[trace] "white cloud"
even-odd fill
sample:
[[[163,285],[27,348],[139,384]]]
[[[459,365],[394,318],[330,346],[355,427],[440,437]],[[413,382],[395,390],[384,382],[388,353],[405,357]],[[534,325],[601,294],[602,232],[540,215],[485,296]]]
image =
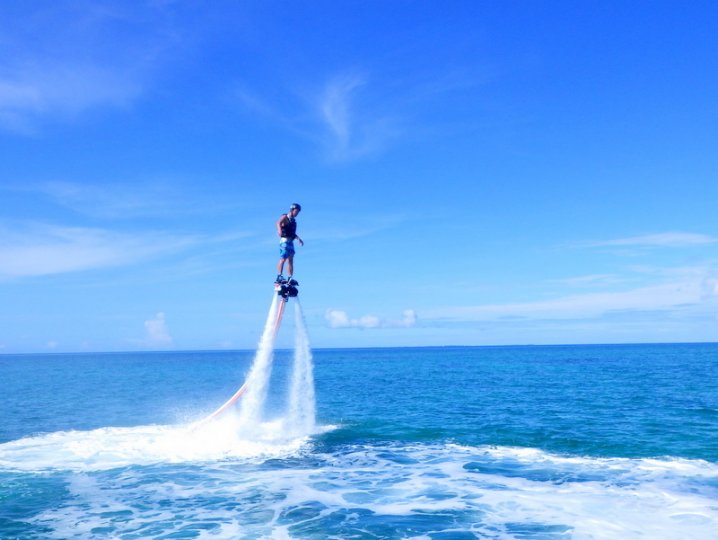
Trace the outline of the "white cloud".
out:
[[[705,234],[676,232],[667,232],[655,234],[630,237],[603,241],[591,242],[586,244],[587,247],[684,247],[711,244],[718,242],[718,239]]]
[[[370,315],[366,315],[356,319],[350,319],[348,315],[345,311],[330,309],[325,312],[325,318],[331,328],[347,328],[351,327],[356,328],[373,328],[378,327],[380,322],[377,317]]]
[[[179,251],[195,244],[197,239],[190,237],[173,236],[161,233],[122,233],[96,228],[66,227],[40,224],[32,224],[24,230],[12,229],[0,225],[0,277],[8,278],[47,275],[126,265],[131,264],[154,257]]]
[[[281,100],[267,100],[267,92],[251,89],[246,84],[236,83],[232,96],[245,110],[263,117],[281,128],[320,146],[329,160],[342,162],[354,160],[380,152],[401,133],[397,121],[383,112],[389,108],[381,103],[378,107],[370,102],[368,81],[364,75],[351,71],[335,75],[322,85],[306,84],[304,90],[288,92]]]
[[[78,213],[105,219],[129,219],[146,216],[156,216],[176,212],[182,203],[179,192],[167,182],[152,181],[93,184],[84,184],[66,181],[50,181],[27,186],[8,188],[14,191],[37,193],[48,197],[55,202]]]
[[[171,18],[165,16],[164,10],[151,8],[130,9],[116,3],[101,5],[95,2],[58,2],[49,7],[25,6],[19,16],[10,16],[0,8],[0,33],[3,37],[3,56],[0,62],[0,128],[23,133],[33,133],[42,119],[73,117],[99,107],[126,107],[141,95],[160,57],[167,58],[166,49],[178,41],[171,29]]]
[[[441,319],[451,321],[490,321],[516,319],[577,319],[598,317],[612,312],[625,311],[662,311],[679,310],[704,305],[715,300],[716,284],[702,276],[686,276],[686,278],[622,291],[572,295],[534,302],[498,304],[488,304],[473,306],[456,306],[423,311],[423,317],[431,319]]]
[[[368,85],[365,77],[356,73],[345,73],[333,77],[325,86],[320,95],[317,108],[321,120],[327,131],[328,136],[325,140],[331,158],[340,161],[351,160],[381,151],[391,139],[397,135],[398,130],[394,122],[374,109],[368,112],[366,107],[360,108],[356,103],[361,89]]]
[[[325,314],[325,318],[331,328],[337,328],[350,327],[351,325],[348,315],[345,311],[338,310],[328,309]]]
[[[89,108],[101,105],[122,106],[138,96],[140,92],[140,85],[124,74],[99,67],[73,65],[75,66],[44,66],[40,68],[26,69],[0,82],[0,109],[6,114],[42,114],[46,113],[75,114]]]
[[[403,214],[396,213],[394,214],[384,214],[366,215],[358,216],[349,223],[343,215],[339,214],[331,215],[325,214],[324,218],[325,220],[322,227],[313,231],[311,236],[314,241],[318,240],[327,241],[344,241],[369,236],[387,230],[396,228],[406,222],[409,219]]]
[[[415,311],[416,310],[408,309],[404,310],[402,319],[400,322],[400,326],[407,327],[412,327],[416,325],[417,319],[417,315]]]
[[[155,317],[144,322],[146,333],[146,338],[143,344],[152,348],[159,348],[168,347],[173,344],[173,339],[170,334],[167,325],[164,312],[160,312],[155,315]]]
[[[355,319],[350,318],[345,311],[333,309],[328,309],[325,314],[325,318],[330,328],[358,328],[362,329],[385,328],[407,328],[415,326],[417,318],[415,310],[408,309],[403,312],[403,318],[399,320],[381,319],[374,315],[365,315]]]
[[[337,77],[328,83],[319,104],[320,113],[322,118],[335,137],[339,147],[347,147],[350,141],[352,124],[351,101],[352,94],[359,88],[366,84],[366,80],[354,74]]]
[[[37,196],[41,197],[81,215],[106,220],[124,220],[129,221],[139,217],[169,217],[205,215],[215,216],[220,213],[235,212],[237,207],[236,202],[228,199],[218,199],[204,189],[204,178],[186,178],[174,176],[159,176],[150,178],[143,177],[111,181],[85,182],[58,180],[31,182],[7,182],[0,186],[0,198],[4,191],[14,194]]]
[[[703,298],[710,299],[714,297],[718,297],[718,278],[707,278],[703,284]]]
[[[142,84],[137,74],[123,70],[91,65],[47,64],[41,62],[24,67],[0,78],[0,126],[12,131],[28,133],[34,130],[38,121],[43,118],[69,118],[74,117],[88,110],[100,107],[126,107],[142,93]]]
[[[577,288],[584,287],[598,287],[622,283],[624,279],[612,274],[592,274],[590,275],[579,276],[563,279],[551,280],[551,282]]]

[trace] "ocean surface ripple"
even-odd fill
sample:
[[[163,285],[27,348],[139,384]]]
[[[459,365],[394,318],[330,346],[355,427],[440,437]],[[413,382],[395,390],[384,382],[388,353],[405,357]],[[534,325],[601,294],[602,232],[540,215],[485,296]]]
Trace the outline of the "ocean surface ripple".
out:
[[[198,429],[191,427],[233,393],[251,367],[253,352],[201,352],[0,356],[3,422],[0,426],[0,537],[4,539],[334,538],[501,539],[718,539],[718,344],[671,345],[313,350],[317,421],[310,433],[297,433],[294,416],[286,414],[292,383],[292,352],[276,351],[263,422],[249,428],[233,413]]]

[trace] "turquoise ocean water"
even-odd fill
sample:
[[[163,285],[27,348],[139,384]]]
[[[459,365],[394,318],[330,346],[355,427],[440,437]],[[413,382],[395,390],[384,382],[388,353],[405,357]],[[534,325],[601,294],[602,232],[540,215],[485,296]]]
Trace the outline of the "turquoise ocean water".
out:
[[[718,344],[667,344],[655,345],[313,350],[317,427],[309,434],[294,435],[282,419],[290,379],[291,351],[276,351],[261,433],[243,433],[230,415],[199,431],[186,426],[215,409],[238,388],[252,364],[255,351],[0,356],[0,539],[86,538],[153,539],[281,538],[564,539],[718,539]]]

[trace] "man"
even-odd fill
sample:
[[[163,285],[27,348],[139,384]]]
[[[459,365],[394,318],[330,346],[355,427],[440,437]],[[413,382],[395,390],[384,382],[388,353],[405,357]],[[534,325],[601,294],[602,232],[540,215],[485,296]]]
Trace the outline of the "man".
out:
[[[298,240],[300,245],[303,246],[304,242],[296,233],[296,216],[301,212],[301,205],[296,203],[291,204],[289,212],[280,216],[276,224],[277,232],[280,238],[280,258],[277,267],[278,274],[276,282],[280,283],[284,281],[283,272],[285,262],[287,262],[289,276],[287,281],[291,281],[293,274],[293,260],[295,252],[294,245],[294,239]]]

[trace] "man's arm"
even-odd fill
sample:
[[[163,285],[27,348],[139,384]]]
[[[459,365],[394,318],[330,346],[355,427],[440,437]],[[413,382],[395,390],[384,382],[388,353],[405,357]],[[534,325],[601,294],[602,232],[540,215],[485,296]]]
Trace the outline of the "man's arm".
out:
[[[277,233],[279,237],[282,237],[282,225],[284,225],[288,220],[287,216],[284,214],[277,220],[276,225]]]

